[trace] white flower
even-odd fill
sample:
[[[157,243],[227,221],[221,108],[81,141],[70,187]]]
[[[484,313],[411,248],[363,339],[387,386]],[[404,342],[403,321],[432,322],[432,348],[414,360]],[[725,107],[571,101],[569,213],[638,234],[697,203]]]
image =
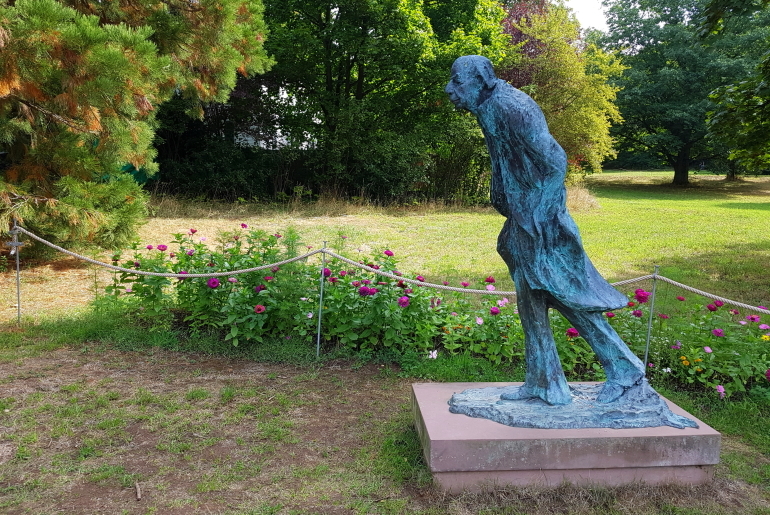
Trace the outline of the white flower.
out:
[[[308,319],[313,318],[313,312],[308,312],[310,313],[306,313],[308,314],[306,315]]]
[[[437,357],[437,350],[431,350],[433,351],[429,351],[428,358],[431,359],[436,359]]]

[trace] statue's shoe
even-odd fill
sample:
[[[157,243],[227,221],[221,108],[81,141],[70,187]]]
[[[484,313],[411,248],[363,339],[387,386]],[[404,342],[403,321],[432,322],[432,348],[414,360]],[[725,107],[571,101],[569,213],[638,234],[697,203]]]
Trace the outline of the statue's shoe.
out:
[[[533,388],[525,384],[518,388],[502,393],[500,397],[501,400],[517,401],[538,398],[551,405],[563,405],[570,404],[572,400],[569,389],[564,390],[555,386],[547,389],[537,388]]]
[[[624,395],[627,391],[636,386],[640,385],[644,378],[641,374],[631,386],[624,386],[614,382],[607,381],[596,398],[597,402],[606,403],[614,402]]]

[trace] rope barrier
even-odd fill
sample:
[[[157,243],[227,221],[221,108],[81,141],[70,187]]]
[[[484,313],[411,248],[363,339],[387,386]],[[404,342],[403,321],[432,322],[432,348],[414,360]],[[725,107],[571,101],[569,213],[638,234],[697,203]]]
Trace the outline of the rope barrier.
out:
[[[103,262],[69,251],[46,240],[15,224],[11,232],[15,238],[18,233],[22,233],[39,242],[58,251],[80,260],[109,269],[130,274],[174,278],[204,278],[230,276],[259,271],[305,259],[320,253],[374,274],[417,286],[431,288],[439,290],[473,294],[494,295],[516,297],[516,291],[483,290],[468,288],[461,288],[427,282],[408,278],[389,272],[384,272],[348,258],[327,249],[325,247],[302,255],[277,262],[239,270],[201,274],[185,274],[152,272],[125,268]],[[760,313],[770,314],[770,310],[736,301],[712,294],[686,285],[657,274],[651,274],[635,278],[611,283],[615,287],[644,281],[652,279],[660,280],[701,296],[727,304]]]

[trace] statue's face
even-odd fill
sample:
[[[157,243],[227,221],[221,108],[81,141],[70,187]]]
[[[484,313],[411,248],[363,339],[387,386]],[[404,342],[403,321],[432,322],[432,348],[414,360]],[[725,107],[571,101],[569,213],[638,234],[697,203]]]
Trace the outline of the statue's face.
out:
[[[445,89],[450,100],[458,108],[474,111],[477,106],[484,85],[474,66],[469,66],[469,63],[456,62],[452,67],[451,78]]]

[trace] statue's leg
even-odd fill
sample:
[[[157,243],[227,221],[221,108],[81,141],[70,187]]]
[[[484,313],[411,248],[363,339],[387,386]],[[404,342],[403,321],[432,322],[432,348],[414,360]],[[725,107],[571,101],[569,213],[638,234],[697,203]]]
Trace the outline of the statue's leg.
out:
[[[519,278],[516,282],[518,311],[525,335],[525,357],[526,367],[525,384],[517,390],[510,391],[500,397],[504,400],[519,400],[538,397],[553,406],[571,403],[571,395],[556,348],[548,316],[548,303],[551,295],[541,290],[531,290],[524,279]]]
[[[627,389],[639,383],[645,374],[644,365],[638,357],[634,355],[612,327],[601,312],[577,311],[565,308],[560,310],[579,332],[592,348],[604,369],[607,380],[597,399],[600,402],[611,402],[622,396]]]

